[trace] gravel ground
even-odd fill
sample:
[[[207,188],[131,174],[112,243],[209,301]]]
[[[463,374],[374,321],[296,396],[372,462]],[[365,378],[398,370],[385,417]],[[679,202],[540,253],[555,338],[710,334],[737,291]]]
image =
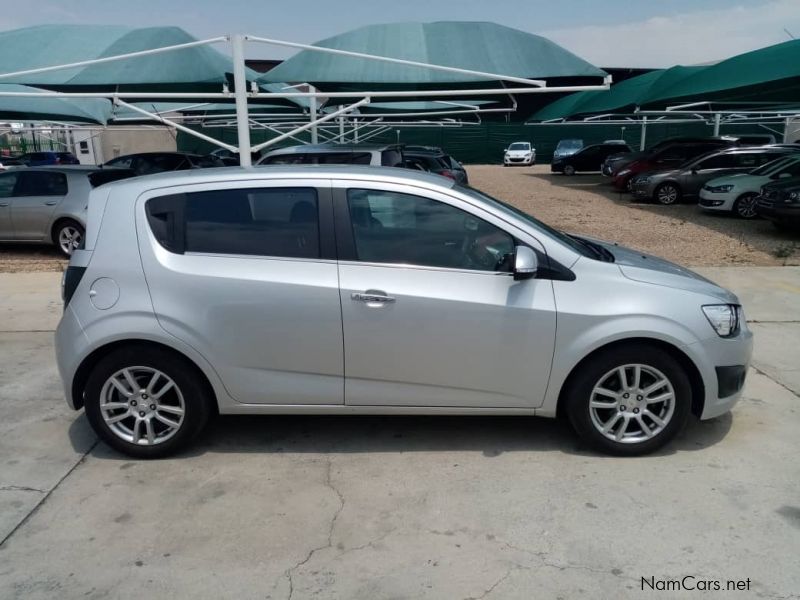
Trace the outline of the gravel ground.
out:
[[[629,195],[615,193],[603,176],[587,174],[570,177],[550,174],[548,164],[529,168],[505,168],[494,165],[473,165],[467,167],[472,185],[515,205],[558,228],[616,242],[690,266],[761,265],[800,265],[800,236],[778,232],[770,223],[760,220],[749,222],[729,217],[704,214],[693,204],[666,207],[632,203]],[[0,246],[0,272],[60,271],[66,263],[53,247],[12,244]]]

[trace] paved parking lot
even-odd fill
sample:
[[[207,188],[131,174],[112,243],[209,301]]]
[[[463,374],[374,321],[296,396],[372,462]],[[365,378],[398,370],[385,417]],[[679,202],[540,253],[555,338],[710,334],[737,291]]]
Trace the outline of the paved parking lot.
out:
[[[800,371],[796,353],[800,332],[800,267],[703,269],[703,273],[741,293],[756,335],[756,359],[743,400],[731,414],[706,423],[693,422],[679,439],[658,455],[627,460],[595,455],[583,448],[565,425],[540,418],[221,417],[197,445],[177,458],[150,462],[131,461],[97,442],[82,413],[71,412],[64,403],[53,359],[52,331],[60,312],[57,273],[0,274],[0,584],[0,598],[364,598],[635,598],[654,594],[642,589],[641,578],[750,579],[749,592],[719,593],[718,597],[791,598],[800,593],[800,468],[798,462]]]

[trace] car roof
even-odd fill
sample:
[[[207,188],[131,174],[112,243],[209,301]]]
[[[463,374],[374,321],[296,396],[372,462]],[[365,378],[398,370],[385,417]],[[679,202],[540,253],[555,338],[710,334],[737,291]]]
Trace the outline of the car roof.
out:
[[[399,149],[402,147],[395,144],[381,145],[356,145],[334,144],[309,144],[305,145],[292,146],[278,149],[269,152],[264,156],[270,156],[280,154],[319,153],[334,153],[338,152],[345,153],[379,151],[394,149]]]
[[[177,186],[209,183],[266,181],[274,179],[347,179],[417,185],[422,187],[446,189],[452,188],[456,183],[452,180],[424,172],[394,167],[363,166],[357,165],[260,165],[253,167],[243,167],[235,166],[179,171],[171,171],[125,179],[107,184],[116,188],[125,187],[141,193],[150,190]]]

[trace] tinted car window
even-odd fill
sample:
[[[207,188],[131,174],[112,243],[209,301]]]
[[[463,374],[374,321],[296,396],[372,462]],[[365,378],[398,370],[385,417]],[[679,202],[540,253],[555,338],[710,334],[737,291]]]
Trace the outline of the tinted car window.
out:
[[[409,264],[413,265],[488,271],[509,271],[515,241],[509,234],[486,222],[452,206],[423,197],[393,192],[358,189],[350,189],[347,193],[349,209],[358,260],[369,262]]]
[[[25,172],[20,174],[20,182],[14,195],[21,196],[63,196],[67,194],[67,178],[63,173],[39,171]]]
[[[126,169],[112,169],[108,170],[105,170],[93,172],[88,175],[88,178],[92,187],[94,187],[134,176],[133,171]]]
[[[220,190],[182,194],[151,199],[147,204],[148,219],[154,234],[161,244],[169,250],[218,254],[251,255],[296,258],[318,258],[320,254],[317,193],[314,188],[254,188],[254,189]]]
[[[125,156],[110,160],[106,164],[106,166],[124,168],[130,168],[134,157],[132,156]]]
[[[346,164],[369,165],[371,162],[371,154],[368,152],[361,152],[357,153],[353,152],[341,153],[316,153],[308,155],[309,162],[313,164]]]
[[[772,178],[786,177],[787,174],[793,177],[800,176],[800,160],[798,160],[788,164],[773,174]]]
[[[151,156],[138,156],[133,167],[137,175],[143,175],[176,170],[188,167],[190,164],[182,155],[153,155]]]
[[[695,164],[693,168],[701,170],[728,168],[734,168],[740,165],[737,155],[729,154],[722,154],[720,155],[715,155],[700,161]]]
[[[259,164],[267,165],[271,164],[275,165],[292,164],[299,164],[303,163],[306,156],[305,154],[295,153],[293,154],[287,154],[270,156],[262,160]]]
[[[0,174],[0,198],[4,198],[11,197],[13,193],[18,177],[18,173],[8,173],[4,174]]]

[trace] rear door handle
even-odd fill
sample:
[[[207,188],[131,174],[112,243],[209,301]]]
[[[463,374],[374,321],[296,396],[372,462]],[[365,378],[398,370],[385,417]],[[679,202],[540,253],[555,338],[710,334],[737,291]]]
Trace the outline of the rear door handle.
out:
[[[0,202],[0,207],[6,207],[10,206],[10,203],[8,202],[2,202],[1,204]]]
[[[49,206],[53,206],[59,203],[57,202],[59,201],[48,201],[44,203],[46,204],[44,205]]]
[[[365,292],[355,292],[351,293],[351,300],[356,301],[363,302],[369,305],[380,305],[390,303],[394,303],[396,299],[387,295],[385,292],[378,290],[368,290]]]

